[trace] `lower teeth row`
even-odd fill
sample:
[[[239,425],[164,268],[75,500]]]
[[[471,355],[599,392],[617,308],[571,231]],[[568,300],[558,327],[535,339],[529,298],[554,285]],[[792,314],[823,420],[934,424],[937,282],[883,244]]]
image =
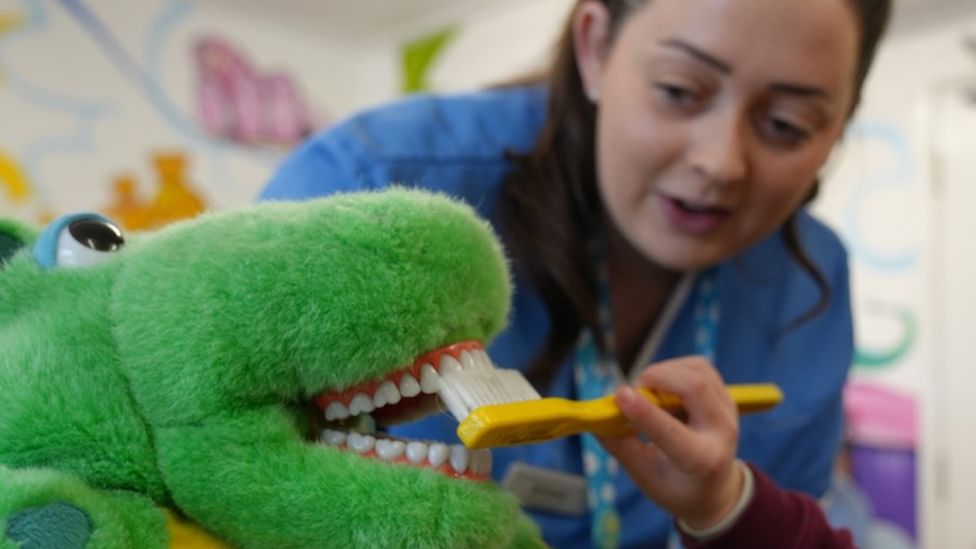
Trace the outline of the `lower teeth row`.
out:
[[[325,444],[335,447],[344,447],[359,454],[374,452],[376,456],[385,461],[394,462],[405,456],[407,462],[416,465],[427,465],[436,469],[447,462],[459,474],[468,473],[476,475],[490,475],[491,463],[490,450],[470,450],[462,445],[449,445],[441,443],[427,443],[415,441],[407,442],[375,437],[354,432],[348,433],[327,429],[322,431],[319,439]]]

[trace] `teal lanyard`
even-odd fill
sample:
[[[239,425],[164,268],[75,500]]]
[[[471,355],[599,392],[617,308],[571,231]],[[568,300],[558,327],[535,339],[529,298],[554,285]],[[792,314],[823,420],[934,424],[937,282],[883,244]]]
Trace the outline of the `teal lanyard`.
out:
[[[610,393],[624,380],[622,369],[616,362],[613,351],[614,343],[610,305],[609,282],[606,263],[595,253],[599,304],[598,319],[607,349],[606,353],[601,352],[590,330],[584,330],[577,345],[574,362],[574,374],[578,397],[582,399],[598,398]],[[619,546],[621,521],[615,505],[616,496],[615,481],[619,467],[615,459],[609,455],[592,434],[582,434],[581,439],[589,507],[591,512],[591,541],[598,549],[615,549]],[[700,273],[695,294],[695,326],[694,343],[695,353],[706,357],[714,364],[717,331],[720,314],[716,268]]]

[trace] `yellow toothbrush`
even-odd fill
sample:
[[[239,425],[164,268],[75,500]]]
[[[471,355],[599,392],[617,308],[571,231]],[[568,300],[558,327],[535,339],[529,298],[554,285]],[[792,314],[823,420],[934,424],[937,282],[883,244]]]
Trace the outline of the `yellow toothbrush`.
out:
[[[457,372],[442,380],[441,398],[460,422],[457,432],[464,445],[470,448],[488,448],[539,442],[586,432],[610,436],[622,436],[633,432],[632,427],[616,405],[613,395],[586,401],[574,401],[562,398],[541,398],[521,375],[515,370],[497,370],[492,373]],[[774,384],[734,384],[726,386],[740,414],[765,411],[779,404],[783,398],[781,390]],[[640,393],[653,403],[678,414],[682,408],[680,397],[639,388]]]

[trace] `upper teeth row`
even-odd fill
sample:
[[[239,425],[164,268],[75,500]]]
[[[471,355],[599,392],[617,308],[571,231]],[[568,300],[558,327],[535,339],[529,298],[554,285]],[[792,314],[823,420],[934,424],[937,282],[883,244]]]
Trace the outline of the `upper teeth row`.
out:
[[[404,456],[410,464],[420,465],[425,462],[435,469],[447,462],[459,474],[467,472],[474,475],[488,475],[491,471],[491,455],[489,450],[470,450],[462,445],[448,445],[436,442],[428,443],[416,441],[405,442],[356,433],[347,433],[328,429],[321,432],[320,440],[331,446],[340,447],[344,445],[349,449],[359,454],[366,454],[372,451],[383,461],[393,462]]]
[[[325,411],[325,420],[330,421],[339,420],[365,413],[369,413],[388,404],[396,404],[404,397],[411,398],[421,393],[428,394],[436,394],[440,384],[440,376],[437,372],[446,373],[471,368],[489,369],[494,367],[490,359],[482,349],[461,351],[460,361],[446,353],[442,354],[438,370],[430,363],[423,364],[420,369],[420,381],[408,372],[404,373],[397,384],[390,380],[386,380],[379,384],[372,395],[362,392],[356,393],[347,406],[336,400],[327,405]]]

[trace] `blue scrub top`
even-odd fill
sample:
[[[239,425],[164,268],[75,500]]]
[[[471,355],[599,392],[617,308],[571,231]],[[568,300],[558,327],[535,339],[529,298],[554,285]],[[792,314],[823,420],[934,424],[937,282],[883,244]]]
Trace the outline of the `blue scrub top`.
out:
[[[790,257],[778,232],[718,268],[721,314],[716,350],[716,366],[727,383],[774,382],[785,392],[785,402],[771,412],[742,418],[739,456],[759,466],[781,486],[819,496],[826,491],[842,434],[841,390],[854,354],[846,251],[835,234],[804,211],[799,216],[800,242],[830,284],[830,306],[812,319],[792,329],[787,325],[819,302],[820,292],[812,280]],[[496,196],[511,166],[506,152],[530,150],[542,125],[546,109],[546,94],[537,88],[516,88],[448,96],[416,96],[353,116],[308,140],[285,161],[259,197],[263,200],[298,200],[345,191],[383,188],[393,183],[441,191],[467,201],[493,223]],[[517,280],[509,327],[487,348],[499,367],[525,369],[544,342],[549,328],[547,313],[539,296],[526,282]],[[617,476],[617,505],[622,521],[621,547],[666,547],[672,519],[644,497],[624,473]],[[579,437],[571,437],[543,444],[493,450],[493,476],[501,480],[509,466],[516,461],[583,476]],[[549,545],[560,548],[590,547],[590,517],[531,512]],[[695,289],[682,307],[659,347],[654,361],[693,354]],[[455,420],[442,415],[399,428],[397,434],[405,437],[457,441]],[[571,364],[567,362],[559,371],[546,396],[575,397]]]

